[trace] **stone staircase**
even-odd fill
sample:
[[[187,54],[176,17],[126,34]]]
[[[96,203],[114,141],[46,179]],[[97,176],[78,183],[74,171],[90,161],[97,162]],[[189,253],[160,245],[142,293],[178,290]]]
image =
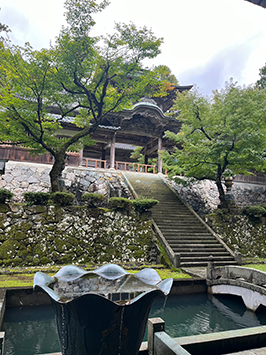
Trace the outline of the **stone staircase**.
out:
[[[153,198],[159,200],[159,204],[153,207],[152,212],[155,227],[162,243],[166,249],[169,247],[168,254],[173,263],[172,257],[176,257],[178,261],[179,267],[191,267],[206,266],[211,255],[216,265],[231,265],[236,263],[233,253],[214,233],[178,196],[164,181],[159,175],[150,174],[132,173],[126,172],[124,174],[127,180],[138,196],[142,196],[148,198]]]

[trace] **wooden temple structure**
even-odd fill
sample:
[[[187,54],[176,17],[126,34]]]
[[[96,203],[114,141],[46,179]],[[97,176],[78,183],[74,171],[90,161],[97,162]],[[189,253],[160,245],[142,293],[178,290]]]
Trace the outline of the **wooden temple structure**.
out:
[[[252,3],[256,5],[258,5],[264,8],[266,8],[266,0],[245,0]]]
[[[176,95],[176,91],[180,92],[191,89],[192,85],[189,86],[176,86],[166,97],[154,98],[144,97],[141,101],[135,104],[131,110],[123,110],[119,112],[112,112],[105,116],[101,124],[93,134],[94,145],[86,146],[79,153],[68,153],[66,164],[74,166],[84,166],[98,168],[112,168],[118,170],[125,170],[162,172],[162,161],[158,152],[164,149],[170,151],[173,149],[173,143],[164,137],[164,132],[168,130],[178,134],[181,124],[177,118],[170,117],[165,114],[172,106]],[[22,147],[0,145],[0,160],[10,160],[51,164],[54,160],[48,153],[40,156],[32,156],[28,150]],[[63,122],[63,128],[59,133],[63,136],[70,136],[78,128],[72,124],[70,119]],[[140,164],[131,158],[131,154],[136,147],[142,147],[142,153],[145,158],[144,164]],[[158,158],[157,166],[149,165],[149,158]]]

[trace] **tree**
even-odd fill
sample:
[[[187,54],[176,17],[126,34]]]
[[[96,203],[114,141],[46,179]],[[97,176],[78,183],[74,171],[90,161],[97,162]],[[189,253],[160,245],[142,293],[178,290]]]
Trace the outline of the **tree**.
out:
[[[257,82],[256,84],[258,88],[263,89],[265,89],[266,87],[266,63],[259,71],[260,78]]]
[[[6,34],[10,32],[11,32],[11,31],[8,25],[4,24],[0,22],[0,33],[3,32]],[[0,39],[1,41],[5,39],[4,38],[3,36],[0,36]],[[1,7],[0,9],[1,11]]]
[[[65,5],[68,26],[62,29],[53,48],[36,51],[28,44],[23,48],[2,41],[0,52],[0,142],[10,141],[28,148],[35,154],[49,152],[54,158],[54,163],[50,173],[51,187],[52,191],[59,191],[59,185],[58,178],[63,168],[65,155],[68,150],[80,149],[82,144],[89,144],[91,135],[108,113],[129,107],[141,97],[147,95],[157,96],[166,94],[166,80],[162,79],[162,69],[148,69],[144,67],[143,61],[158,55],[162,40],[155,37],[152,32],[145,27],[139,29],[133,24],[116,24],[114,34],[100,37],[94,37],[90,35],[91,30],[94,25],[93,14],[102,11],[108,4],[107,0],[99,3],[92,0],[66,0]],[[78,128],[72,137],[61,136],[62,124],[67,119]]]
[[[181,131],[176,135],[170,132],[165,134],[175,142],[175,150],[173,154],[164,153],[164,159],[167,166],[167,170],[171,176],[180,174],[198,179],[210,179],[215,181],[218,190],[221,207],[226,207],[225,194],[222,182],[223,177],[235,174],[251,174],[252,169],[262,172],[265,168],[266,108],[266,96],[264,91],[251,87],[241,87],[230,81],[221,91],[214,91],[212,97],[209,99],[199,94],[197,90],[182,93],[178,95],[175,105],[175,109],[181,109],[181,114],[177,117],[182,123]]]

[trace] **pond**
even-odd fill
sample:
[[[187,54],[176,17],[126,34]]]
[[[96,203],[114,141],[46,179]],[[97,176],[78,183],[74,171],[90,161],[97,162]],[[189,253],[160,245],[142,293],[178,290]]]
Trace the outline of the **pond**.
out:
[[[204,293],[173,296],[169,296],[166,303],[164,298],[159,298],[154,301],[149,317],[159,317],[163,318],[166,324],[166,332],[172,337],[186,336],[252,327],[266,324],[266,310],[262,307],[255,313],[247,311],[241,299],[231,296],[212,296]],[[7,308],[5,315],[3,329],[6,333],[5,346],[4,355],[30,355],[50,353],[60,351],[56,330],[54,315],[52,306],[36,306],[32,307],[21,307]]]

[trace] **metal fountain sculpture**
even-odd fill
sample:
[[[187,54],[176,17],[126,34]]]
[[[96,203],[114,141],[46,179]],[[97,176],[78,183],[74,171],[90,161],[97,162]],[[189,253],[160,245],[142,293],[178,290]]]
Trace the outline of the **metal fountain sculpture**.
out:
[[[50,297],[54,306],[58,332],[62,355],[137,355],[145,332],[148,316],[153,300],[159,295],[168,295],[172,287],[173,279],[162,280],[154,269],[146,268],[135,274],[129,273],[119,266],[114,264],[107,264],[93,271],[86,271],[78,267],[70,265],[62,268],[52,277],[42,272],[37,272],[34,277],[34,288],[41,287]]]

